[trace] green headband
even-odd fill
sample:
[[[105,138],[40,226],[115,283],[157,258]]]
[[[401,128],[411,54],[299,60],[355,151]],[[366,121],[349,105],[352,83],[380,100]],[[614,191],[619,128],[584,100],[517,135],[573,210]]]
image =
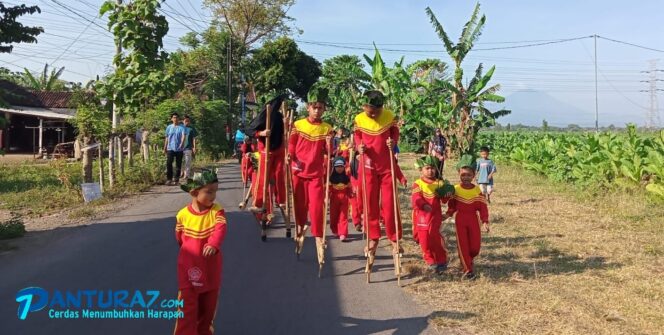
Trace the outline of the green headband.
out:
[[[430,155],[427,155],[416,160],[415,165],[416,168],[419,169],[423,168],[425,166],[431,166],[437,169],[440,165],[439,159],[435,157]]]
[[[364,92],[362,99],[363,104],[365,104],[378,108],[382,107],[384,104],[385,98],[384,94],[380,91],[376,90],[371,90]]]
[[[213,183],[218,182],[217,175],[213,171],[206,169],[202,170],[194,173],[192,178],[187,179],[186,183],[180,186],[182,190],[188,193],[194,190]]]
[[[328,95],[328,90],[317,85],[313,85],[310,89],[307,96],[307,102],[309,103],[320,102],[325,104],[327,103]]]
[[[457,170],[462,169],[460,168],[468,167],[474,170],[475,170],[476,166],[476,157],[471,154],[463,154],[459,160],[456,166]]]

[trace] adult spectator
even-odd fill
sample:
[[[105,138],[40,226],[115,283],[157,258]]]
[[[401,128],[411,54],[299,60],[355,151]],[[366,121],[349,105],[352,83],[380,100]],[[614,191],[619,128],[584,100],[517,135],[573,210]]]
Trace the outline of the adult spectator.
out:
[[[449,154],[448,142],[446,138],[442,133],[440,128],[437,128],[434,135],[430,141],[428,149],[428,154],[437,158],[440,164],[437,168],[437,178],[442,178],[443,174],[443,170],[445,161]]]
[[[185,129],[180,124],[179,114],[172,112],[171,117],[172,124],[168,125],[165,132],[164,149],[167,155],[167,178],[166,185],[176,185],[179,183],[179,179],[181,172],[183,154],[185,142]],[[175,174],[173,170],[173,160],[176,166]]]

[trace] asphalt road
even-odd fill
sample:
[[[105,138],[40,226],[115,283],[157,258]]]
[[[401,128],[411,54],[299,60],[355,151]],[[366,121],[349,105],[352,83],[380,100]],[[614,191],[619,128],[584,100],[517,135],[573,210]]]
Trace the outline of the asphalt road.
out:
[[[300,261],[295,258],[293,241],[285,238],[285,230],[278,224],[270,229],[268,242],[260,242],[258,226],[250,214],[236,209],[243,195],[237,163],[222,166],[220,173],[220,189],[217,200],[227,210],[228,232],[223,247],[223,280],[215,326],[215,334],[425,334],[436,333],[426,322],[431,312],[414,302],[396,283],[388,248],[379,249],[371,284],[365,283],[362,235],[352,236],[353,242],[342,243],[332,237],[328,243],[327,262],[320,280],[317,275],[318,269],[313,238],[308,237]],[[175,187],[158,186],[154,188],[150,197],[109,218],[84,227],[62,228],[32,234],[41,234],[35,241],[17,250],[0,255],[0,334],[172,334],[174,319],[54,319],[49,317],[49,307],[30,313],[24,321],[17,318],[16,292],[28,286],[40,287],[52,293],[56,291],[99,290],[160,291],[160,300],[177,297],[176,262],[178,248],[174,238],[174,215],[189,202],[189,196]]]

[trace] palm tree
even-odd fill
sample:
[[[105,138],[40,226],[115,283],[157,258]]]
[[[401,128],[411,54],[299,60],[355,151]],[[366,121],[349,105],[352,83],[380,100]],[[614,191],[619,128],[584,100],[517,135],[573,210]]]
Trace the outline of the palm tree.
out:
[[[462,63],[480,36],[486,20],[485,15],[479,16],[480,4],[477,3],[469,21],[465,25],[458,42],[454,44],[450,39],[431,9],[427,6],[426,11],[435,30],[442,41],[446,51],[455,64],[453,84],[442,80],[437,83],[451,92],[451,105],[440,107],[448,110],[451,116],[447,124],[442,127],[448,137],[455,152],[460,155],[474,152],[476,134],[481,128],[493,125],[496,118],[511,113],[507,110],[492,112],[485,107],[486,102],[503,103],[505,98],[496,94],[500,90],[500,85],[487,86],[495,70],[495,65],[484,74],[481,62],[471,80],[465,88],[462,82],[463,76]]]
[[[44,69],[40,77],[36,78],[27,68],[24,68],[23,80],[25,85],[30,88],[34,90],[41,91],[52,91],[62,89],[64,88],[64,84],[59,79],[64,70],[64,66],[59,69],[52,69],[49,75],[48,71],[49,65],[45,63]]]

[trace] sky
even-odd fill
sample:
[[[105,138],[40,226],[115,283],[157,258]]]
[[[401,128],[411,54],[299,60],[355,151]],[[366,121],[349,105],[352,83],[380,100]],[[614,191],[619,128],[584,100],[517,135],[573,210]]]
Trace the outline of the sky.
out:
[[[643,124],[650,109],[650,97],[648,80],[651,60],[662,59],[656,68],[664,70],[664,0],[617,1],[611,0],[549,0],[487,0],[482,3],[481,11],[487,18],[485,28],[474,50],[467,57],[464,66],[466,74],[471,75],[479,63],[483,63],[486,69],[495,64],[496,68],[492,83],[502,84],[501,92],[507,99],[504,107],[510,108],[510,95],[520,92],[540,91],[579,109],[577,125],[594,126],[595,111],[594,38],[538,46],[497,50],[479,50],[540,43],[595,35],[659,50],[649,50],[597,38],[598,96],[599,124],[604,125],[632,122]],[[295,19],[294,26],[302,30],[302,34],[293,36],[303,51],[322,61],[340,54],[373,54],[372,43],[376,43],[388,65],[404,57],[406,65],[419,59],[434,58],[450,61],[425,12],[427,5],[431,8],[453,41],[457,40],[474,7],[475,1],[447,0],[428,1],[420,0],[299,0],[288,12]],[[106,29],[106,19],[97,17],[100,0],[23,0],[28,4],[40,5],[43,13],[19,18],[24,24],[42,25],[45,30],[37,44],[18,44],[12,54],[0,54],[0,65],[18,71],[25,67],[34,71],[42,70],[44,63],[65,67],[64,80],[83,82],[109,71],[114,49],[112,36]],[[202,5],[202,0],[167,0],[162,6],[171,27],[165,41],[165,50],[172,51],[179,47],[178,38],[190,31],[202,31],[211,19],[212,13]],[[564,126],[551,117],[548,124]],[[11,6],[22,0],[3,1]],[[656,74],[664,79],[664,71]],[[664,80],[658,87],[664,88]],[[661,91],[658,99],[664,98]]]

